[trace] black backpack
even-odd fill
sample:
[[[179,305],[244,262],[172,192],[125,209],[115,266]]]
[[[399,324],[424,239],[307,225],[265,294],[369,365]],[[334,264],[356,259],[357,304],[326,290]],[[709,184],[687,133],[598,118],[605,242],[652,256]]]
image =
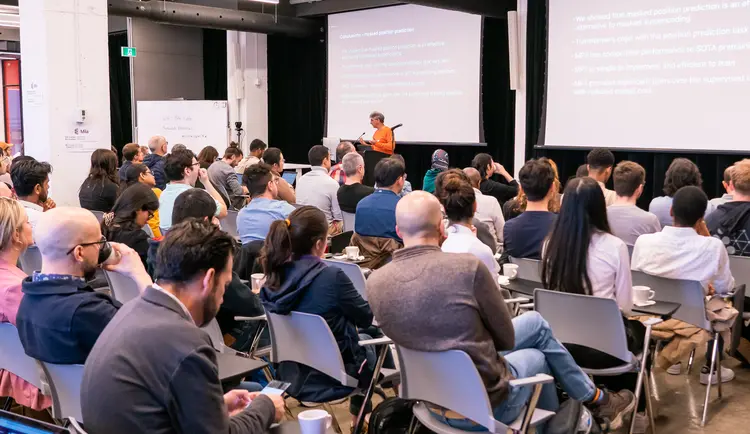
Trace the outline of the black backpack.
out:
[[[415,401],[402,399],[397,397],[390,397],[385,400],[375,408],[371,414],[369,424],[368,434],[404,434],[408,433],[413,417],[412,409],[414,405]],[[428,434],[433,432],[419,425],[414,434]],[[418,424],[418,422],[415,418],[413,423]]]

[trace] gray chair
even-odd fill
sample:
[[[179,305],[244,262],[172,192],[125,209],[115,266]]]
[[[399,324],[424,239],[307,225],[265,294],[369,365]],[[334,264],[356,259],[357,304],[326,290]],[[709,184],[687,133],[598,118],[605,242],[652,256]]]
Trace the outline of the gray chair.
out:
[[[736,256],[730,254],[729,259],[730,269],[732,274],[735,279],[737,287],[733,301],[733,306],[738,310],[739,314],[735,324],[732,330],[732,337],[733,339],[730,352],[733,356],[743,361],[744,364],[750,364],[737,350],[741,341],[743,324],[744,320],[750,319],[750,314],[746,313],[744,308],[745,304],[746,287],[750,284],[750,257]]]
[[[112,294],[113,298],[123,304],[124,304],[140,296],[140,290],[135,282],[128,276],[115,272],[104,270],[104,273]]]
[[[367,301],[366,288],[366,279],[361,269],[358,264],[348,262],[333,260],[323,260],[323,262],[330,266],[338,268],[342,270],[352,282],[354,286],[362,297]]]
[[[49,383],[50,394],[53,402],[52,409],[52,415],[55,419],[62,420],[68,418],[75,418],[78,422],[85,423],[82,416],[80,397],[81,384],[84,370],[84,365],[64,365],[54,364],[37,361]]]
[[[343,217],[343,222],[344,226],[343,231],[345,232],[350,231],[354,231],[355,227],[355,215],[357,214],[342,211]]]
[[[542,282],[541,275],[541,265],[540,260],[521,258],[516,258],[510,257],[510,263],[518,265],[518,271],[517,278],[534,282]]]
[[[634,246],[630,245],[627,245],[627,246],[629,257],[630,258],[632,259],[633,249],[634,251]]]
[[[207,324],[200,328],[207,333],[215,350],[220,353],[224,353],[227,348],[224,342],[223,334],[221,330],[217,320],[214,318]]]
[[[99,211],[91,211],[95,216],[100,224],[103,220],[104,214],[106,213]]]
[[[514,379],[509,382],[510,387],[533,386],[535,389],[527,408],[513,424],[505,425],[494,418],[491,404],[484,383],[471,359],[465,352],[456,350],[439,352],[427,352],[412,350],[396,345],[402,375],[401,398],[420,401],[413,406],[414,416],[426,427],[439,434],[465,434],[465,431],[447,426],[434,416],[427,406],[427,402],[458,413],[481,425],[492,433],[505,433],[510,429],[525,434],[530,427],[537,425],[551,417],[555,413],[535,408],[543,385],[554,381],[551,376],[542,374],[527,379]]]
[[[646,330],[643,351],[637,356],[628,349],[626,333],[621,312],[615,300],[591,296],[538,289],[534,293],[535,309],[550,325],[556,338],[564,344],[575,344],[600,351],[623,361],[621,365],[606,369],[596,369],[580,368],[589,375],[598,376],[614,376],[634,372],[638,373],[635,391],[636,401],[631,422],[630,433],[633,433],[635,419],[641,388],[645,386],[645,393],[647,401],[647,409],[653,434],[655,434],[654,418],[648,380],[644,381],[650,338],[653,325],[663,321],[660,319],[651,319],[645,322]]]
[[[238,231],[237,224],[238,211],[232,210],[228,210],[227,215],[221,222],[221,228],[226,232],[235,238],[239,239],[239,235]]]
[[[42,380],[40,373],[39,367],[34,359],[26,355],[20,340],[17,329],[13,324],[7,323],[0,323],[0,368],[12,373],[17,376],[32,384],[41,390],[45,390],[46,386]]]
[[[21,269],[28,275],[32,275],[36,271],[40,271],[42,267],[42,257],[41,253],[39,249],[36,245],[31,245],[23,252],[19,258],[19,261],[21,265]]]

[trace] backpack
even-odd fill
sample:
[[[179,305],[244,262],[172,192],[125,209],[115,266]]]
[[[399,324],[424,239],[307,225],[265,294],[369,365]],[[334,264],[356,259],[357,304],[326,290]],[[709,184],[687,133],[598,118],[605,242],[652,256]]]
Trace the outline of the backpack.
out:
[[[389,397],[377,406],[371,414],[369,422],[368,434],[405,434],[409,432],[413,417],[412,409],[416,401],[402,399],[397,397]],[[414,419],[414,422],[418,427],[414,434],[428,434],[433,432],[418,424],[418,420]]]

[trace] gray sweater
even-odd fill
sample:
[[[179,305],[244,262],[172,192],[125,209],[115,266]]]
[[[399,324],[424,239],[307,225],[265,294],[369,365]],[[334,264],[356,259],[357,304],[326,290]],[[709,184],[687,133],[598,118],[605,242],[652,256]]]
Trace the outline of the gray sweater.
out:
[[[508,395],[508,382],[512,377],[504,358],[497,352],[511,350],[514,346],[514,331],[511,317],[502,294],[486,266],[475,256],[468,254],[443,253],[438,246],[417,246],[396,251],[391,262],[373,273],[367,281],[368,300],[375,316],[384,333],[400,346],[421,351],[461,350],[467,353],[474,362],[484,382],[493,405],[499,405]]]

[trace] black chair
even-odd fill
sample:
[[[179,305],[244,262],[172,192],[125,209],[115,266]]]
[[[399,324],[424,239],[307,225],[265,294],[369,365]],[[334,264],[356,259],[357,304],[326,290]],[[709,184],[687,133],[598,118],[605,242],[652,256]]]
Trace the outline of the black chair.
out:
[[[331,242],[330,253],[334,254],[338,254],[343,252],[345,248],[349,246],[354,232],[352,231],[348,231],[332,237]]]
[[[236,252],[234,260],[234,272],[236,272],[241,280],[250,281],[252,274],[262,272],[260,264],[257,260],[260,254],[264,241],[262,240],[257,240],[245,244]]]

